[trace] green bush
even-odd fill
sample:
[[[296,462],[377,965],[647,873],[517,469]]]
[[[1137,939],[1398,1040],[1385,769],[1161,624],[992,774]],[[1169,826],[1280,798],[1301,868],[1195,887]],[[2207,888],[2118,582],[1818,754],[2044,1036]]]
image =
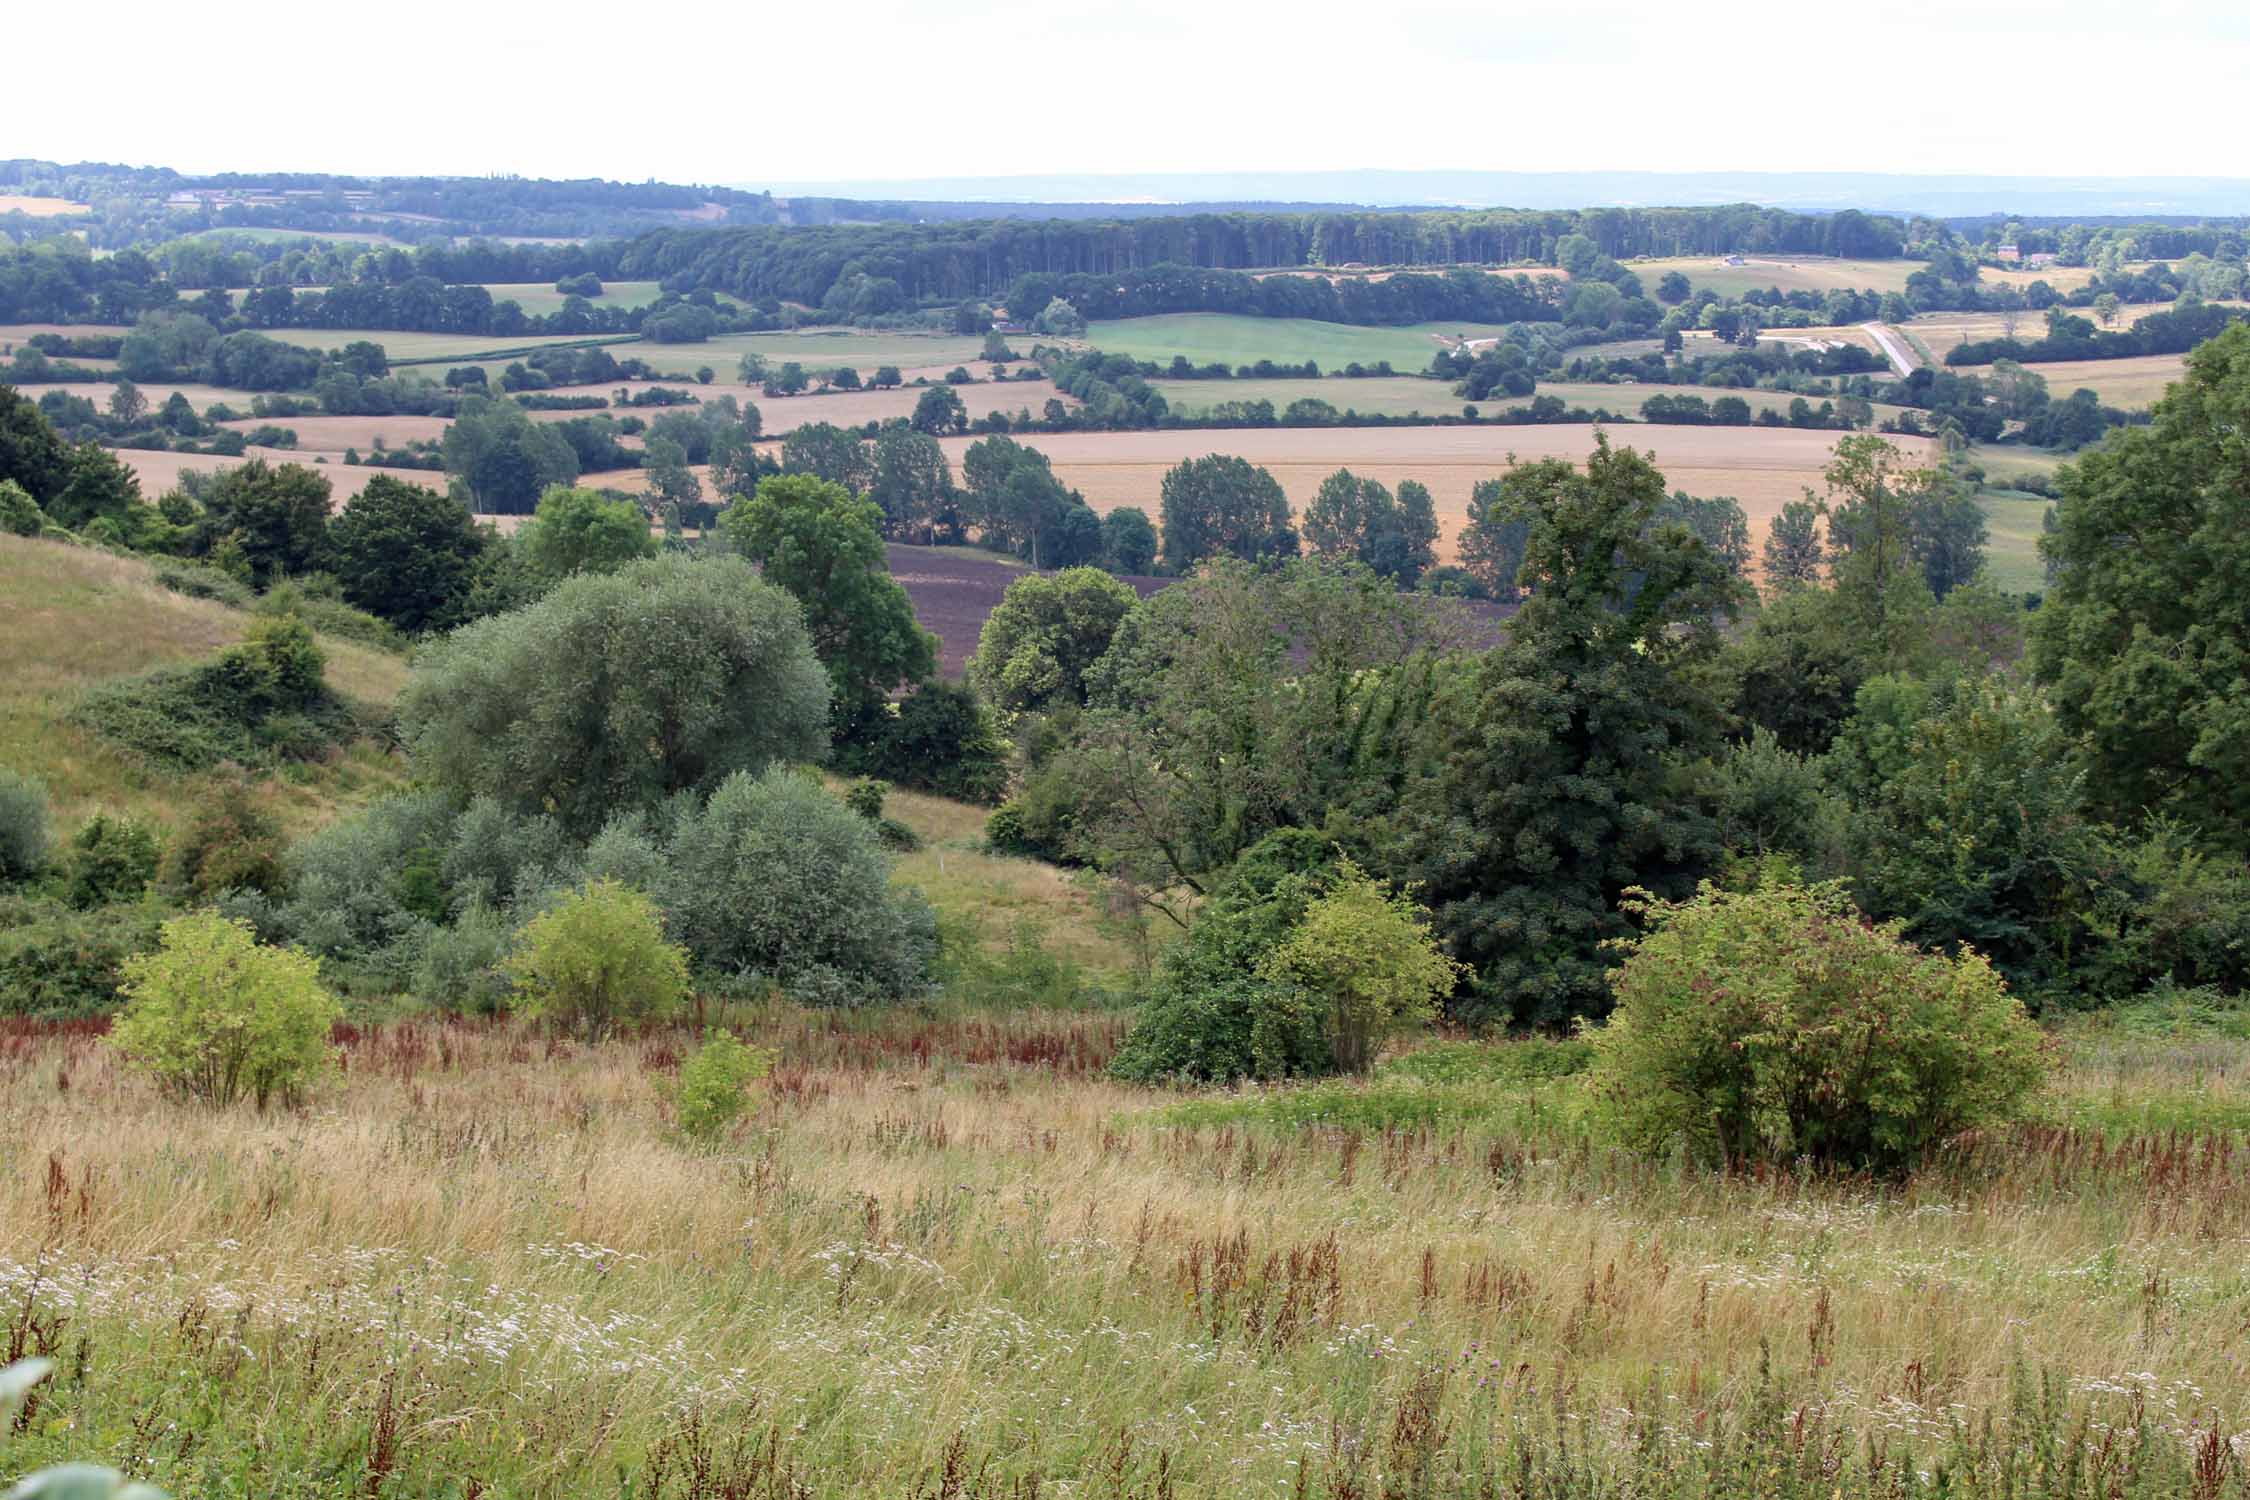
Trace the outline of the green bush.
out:
[[[53,854],[51,820],[47,793],[43,782],[9,769],[0,767],[0,883],[29,881],[45,871]]]
[[[128,1004],[110,1033],[110,1043],[133,1065],[153,1074],[168,1087],[217,1107],[249,1097],[261,1111],[272,1101],[294,1103],[333,1066],[328,1037],[341,1009],[319,980],[317,959],[297,951],[259,945],[249,925],[206,910],[165,921],[157,951],[135,957],[126,963]]]
[[[213,600],[231,607],[249,609],[257,602],[256,592],[240,579],[218,568],[204,564],[182,561],[166,561],[155,566],[154,579],[162,587],[189,597]]]
[[[878,822],[882,819],[888,786],[879,779],[861,776],[846,789],[843,800],[852,811],[871,822]]]
[[[1903,938],[1899,924],[1869,925],[1837,887],[1766,886],[1741,894],[1706,886],[1687,902],[1640,902],[1645,932],[1610,978],[1618,1003],[1607,1025],[1591,1035],[1597,1054],[1591,1082],[1605,1124],[1630,1146],[1659,1151],[1678,1141],[1702,1161],[1731,1164],[1804,1158],[1825,1166],[1892,1171],[1911,1167],[1939,1143],[1966,1129],[2013,1118],[2040,1084],[2044,1069],[2041,1035],[1987,961],[1970,949],[1952,957],[1918,950]]]
[[[415,998],[438,1009],[463,1014],[494,1014],[505,1008],[510,986],[508,960],[516,941],[516,931],[505,915],[478,901],[463,909],[449,925],[433,927],[422,939],[411,985]]]
[[[309,591],[303,581],[286,580],[276,584],[256,601],[254,608],[263,617],[295,619],[312,631],[390,651],[400,651],[404,644],[397,630],[386,621],[328,594]]]
[[[738,773],[721,785],[704,807],[680,817],[662,893],[675,930],[701,969],[736,982],[769,980],[812,1004],[857,1003],[908,998],[922,993],[936,948],[935,918],[919,893],[890,886],[890,863],[875,829],[810,778],[776,768],[759,777]]]
[[[445,915],[444,894],[433,881],[433,853],[450,845],[460,816],[450,799],[435,792],[416,792],[382,799],[359,814],[314,833],[292,845],[284,858],[288,895],[275,909],[274,920],[294,944],[331,961],[374,973],[390,983],[404,983],[419,959],[420,941],[431,921]]]
[[[227,762],[248,765],[317,758],[369,729],[324,683],[324,656],[308,628],[294,616],[255,619],[246,639],[196,667],[170,668],[102,684],[88,692],[71,715],[73,721],[152,761],[179,770],[202,770]]]
[[[691,1139],[710,1140],[724,1133],[740,1116],[745,1108],[744,1085],[769,1073],[775,1057],[771,1050],[747,1047],[728,1031],[713,1031],[681,1065],[675,1098],[680,1130]]]
[[[1429,929],[1429,914],[1407,897],[1366,876],[1348,857],[1343,859],[1284,939],[1261,958],[1260,977],[1302,989],[1324,1013],[1337,1065],[1349,1072],[1367,1072],[1383,1039],[1397,1029],[1432,1018],[1465,969],[1442,953]]]
[[[1185,941],[1167,950],[1132,1029],[1111,1066],[1113,1076],[1136,1082],[1217,1082],[1319,1076],[1335,1071],[1337,1060],[1322,1008],[1304,988],[1260,975],[1262,961],[1281,944],[1320,893],[1318,841],[1302,830],[1279,830],[1251,848],[1216,886]]]
[[[274,895],[282,889],[281,832],[277,819],[253,801],[246,786],[232,782],[223,788],[214,802],[205,805],[174,841],[164,861],[164,884],[169,892],[190,902],[207,902],[231,890],[252,890]]]
[[[591,881],[534,919],[521,930],[509,963],[524,1014],[593,1041],[620,1027],[665,1019],[675,1012],[687,992],[686,956],[665,938],[660,913],[648,896],[612,881]]]
[[[126,961],[156,947],[160,915],[139,903],[75,911],[48,900],[25,900],[0,904],[0,1014],[43,1019],[75,1019],[107,1014],[121,1004]]]
[[[97,813],[73,837],[67,854],[64,896],[70,905],[82,910],[104,904],[137,900],[158,873],[159,845],[154,832],[133,820]]]
[[[976,695],[965,685],[932,680],[898,702],[874,704],[846,725],[835,748],[834,763],[841,769],[956,800],[988,806],[998,801],[1006,788],[1008,775],[1003,746]]]
[[[0,479],[0,532],[25,537],[38,536],[46,524],[46,516],[29,492],[12,479]]]

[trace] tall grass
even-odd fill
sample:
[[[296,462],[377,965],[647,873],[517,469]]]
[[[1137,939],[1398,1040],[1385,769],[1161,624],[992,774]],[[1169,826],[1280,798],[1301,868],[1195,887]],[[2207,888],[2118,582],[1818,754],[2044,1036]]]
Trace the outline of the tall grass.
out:
[[[721,1016],[780,1057],[737,1130],[712,1147],[683,1144],[665,1103],[692,1027],[584,1048],[502,1024],[428,1020],[339,1029],[343,1082],[299,1113],[215,1113],[166,1099],[112,1062],[94,1025],[0,1025],[0,1352],[49,1353],[62,1367],[4,1456],[23,1468],[69,1455],[116,1464],[182,1495],[1632,1495],[2242,1495],[2250,1141],[2235,1127],[2250,1044],[2112,1035],[2078,1043],[2048,1121],[1960,1143],[1904,1184],[1779,1171],[1731,1177],[1608,1150],[1575,1124],[1558,1060],[1449,1053],[1328,1095],[1439,1092],[1492,1107],[1419,1120],[1275,1109],[1205,1117],[1100,1077],[1123,1024],[1093,1012],[830,1014],[770,1008]],[[2150,1131],[2130,1122],[2132,1101],[2202,1095],[2208,1106]],[[1293,1095],[1214,1097],[1209,1110]],[[2121,1118],[2081,1124],[2093,1101]]]

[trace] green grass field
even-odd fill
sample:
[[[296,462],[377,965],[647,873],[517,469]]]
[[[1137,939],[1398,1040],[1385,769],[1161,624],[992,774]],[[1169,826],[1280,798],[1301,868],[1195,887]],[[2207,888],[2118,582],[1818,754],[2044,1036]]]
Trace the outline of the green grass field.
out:
[[[1909,274],[1922,268],[1921,260],[1849,260],[1806,255],[1750,255],[1741,266],[1728,266],[1720,256],[1694,256],[1635,260],[1625,263],[1642,281],[1646,291],[1653,294],[1657,281],[1668,272],[1678,270],[1699,290],[1706,287],[1724,297],[1736,297],[1748,291],[1778,287],[1785,291],[1874,290],[1878,292],[1903,291]]]
[[[496,283],[483,286],[496,303],[513,300],[527,315],[544,316],[560,311],[567,299],[566,295],[556,291],[551,283]],[[588,299],[594,307],[607,309],[637,309],[655,302],[661,294],[660,283],[651,281],[607,281],[601,298]]]
[[[2043,531],[2043,519],[2052,502],[2043,497],[2019,491],[1986,491],[1977,496],[1988,525],[1987,570],[1992,583],[2006,592],[2038,591],[2045,588],[2045,568],[2036,548]]]
[[[1198,364],[1219,361],[1238,366],[1264,359],[1293,364],[1316,360],[1325,374],[1355,361],[1365,365],[1387,360],[1401,373],[1420,372],[1442,346],[1437,335],[1491,338],[1505,331],[1498,326],[1461,323],[1430,323],[1396,327],[1366,327],[1300,319],[1274,319],[1232,314],[1190,313],[1096,322],[1089,327],[1088,341],[1101,350],[1164,364],[1179,354]]]
[[[756,351],[775,364],[795,360],[810,369],[850,366],[864,375],[883,365],[894,365],[908,373],[935,368],[939,374],[952,365],[973,364],[981,351],[982,338],[834,328],[797,331],[728,335],[693,344],[638,343],[612,352],[640,357],[659,370],[687,373],[708,364],[730,380],[742,354]],[[1020,352],[1028,352],[1029,339],[1012,340]]]
[[[1224,402],[1262,400],[1273,402],[1278,415],[1291,401],[1308,397],[1327,401],[1339,410],[1394,417],[1459,415],[1465,404],[1447,382],[1405,376],[1395,378],[1258,380],[1152,380],[1174,411],[1193,416]],[[1606,410],[1636,418],[1643,403],[1654,395],[1740,396],[1757,412],[1769,410],[1786,413],[1793,398],[1792,393],[1752,390],[1728,391],[1618,383],[1541,382],[1533,397],[1488,399],[1475,405],[1484,414],[1526,405],[1538,396],[1553,396],[1573,407]],[[1876,417],[1894,416],[1903,408],[1876,406]],[[1822,398],[1807,397],[1816,408]]]
[[[547,335],[481,336],[449,333],[337,329],[276,329],[269,334],[278,341],[319,350],[337,350],[353,342],[366,341],[380,344],[392,361],[457,358],[465,362],[482,358],[497,351],[581,342],[596,335]],[[624,346],[612,345],[612,352],[620,352]],[[636,343],[631,346],[637,354],[641,346]]]

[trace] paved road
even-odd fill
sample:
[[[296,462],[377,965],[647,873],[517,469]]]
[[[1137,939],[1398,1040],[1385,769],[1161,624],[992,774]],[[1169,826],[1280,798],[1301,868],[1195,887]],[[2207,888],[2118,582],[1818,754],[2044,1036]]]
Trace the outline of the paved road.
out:
[[[1903,340],[1881,322],[1869,322],[1859,326],[1870,335],[1890,361],[1901,378],[1908,377],[1918,365]]]

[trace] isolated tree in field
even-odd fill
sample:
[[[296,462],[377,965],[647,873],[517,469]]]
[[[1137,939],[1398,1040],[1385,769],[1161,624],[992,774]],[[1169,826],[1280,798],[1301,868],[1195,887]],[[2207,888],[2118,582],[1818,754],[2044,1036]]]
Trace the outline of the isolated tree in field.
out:
[[[200,523],[200,550],[207,551],[230,538],[251,571],[252,581],[262,589],[281,577],[309,572],[323,559],[327,544],[332,490],[328,480],[315,469],[296,464],[269,465],[263,459],[222,471],[204,496],[204,514]]]
[[[1663,477],[1645,457],[1600,435],[1583,472],[1561,459],[1523,465],[1498,482],[1489,519],[1527,526],[1521,577],[1529,596],[1438,734],[1439,768],[1410,794],[1406,829],[1417,876],[1455,955],[1477,969],[1472,1012],[1547,1025],[1607,1009],[1602,944],[1630,930],[1619,905],[1629,886],[1686,894],[1699,868],[1718,853],[1714,825],[1679,786],[1684,766],[1715,745],[1721,716],[1693,668],[1718,651],[1718,620],[1738,606],[1744,588],[1709,550],[1677,528],[1651,525],[1667,498]]]
[[[1659,280],[1655,290],[1657,300],[1667,306],[1677,306],[1687,300],[1692,290],[1690,280],[1678,270],[1667,271]]]
[[[1085,674],[1107,651],[1118,626],[1139,600],[1132,589],[1093,567],[1076,567],[1051,575],[1032,574],[1012,582],[982,628],[977,651],[968,664],[968,677],[987,701],[1009,711],[1042,711],[1059,703],[1083,704],[1086,697]]]
[[[903,377],[899,367],[892,365],[879,365],[867,383],[874,389],[889,389],[896,388],[902,384]]]
[[[831,677],[837,714],[848,717],[902,684],[923,680],[936,670],[936,640],[918,625],[910,598],[891,575],[881,533],[880,508],[843,488],[803,474],[766,479],[752,496],[729,507],[720,521],[728,541],[745,557],[757,564],[766,582],[784,589],[801,604],[812,647]]]
[[[859,433],[825,422],[807,423],[789,432],[782,442],[781,463],[784,474],[809,475],[859,494],[867,489],[871,475],[869,452]]]
[[[644,893],[610,880],[591,880],[528,923],[520,933],[509,961],[521,1010],[530,1019],[545,1021],[591,1044],[616,1030],[667,1019],[677,1011],[688,990],[686,954],[665,939],[662,919],[655,903]]]
[[[2250,560],[2250,475],[2242,461],[2242,433],[2250,428],[2250,327],[2237,323],[2189,354],[2186,374],[2156,406],[2148,428],[2124,428],[2064,471],[2063,492],[2042,550],[2054,572],[2053,586],[2033,622],[2034,661],[2066,730],[2083,744],[2096,806],[2121,822],[2160,812],[2187,819],[2206,840],[2238,851],[2250,844],[2250,594],[2240,584]]]
[[[2097,317],[2104,328],[2112,327],[2122,307],[2121,300],[2116,293],[2107,291],[2097,294],[2092,304]]]
[[[411,633],[461,623],[477,566],[489,538],[458,499],[379,474],[345,505],[328,529],[328,563],[349,602]]]
[[[1185,461],[1166,473],[1160,489],[1164,561],[1168,570],[1182,573],[1206,557],[1225,555],[1247,560],[1296,556],[1300,546],[1285,493],[1271,474],[1238,457],[1215,455]]]
[[[291,1103],[333,1068],[328,1035],[342,1008],[319,982],[317,960],[296,951],[259,945],[250,924],[206,910],[165,921],[158,950],[126,960],[123,990],[127,1003],[110,1032],[109,1043],[135,1067],[153,1075],[168,1088],[216,1107],[249,1097],[261,1111],[271,1102]]]
[[[1803,499],[1787,503],[1771,524],[1763,550],[1764,580],[1769,591],[1796,588],[1819,582],[1827,557],[1820,530],[1822,507],[1809,491]]]
[[[115,383],[107,405],[109,415],[121,425],[129,428],[137,424],[148,414],[149,404],[145,395],[129,380],[121,378]]]
[[[556,486],[544,493],[531,520],[516,535],[525,562],[546,580],[560,580],[579,573],[611,573],[636,560],[653,556],[658,549],[645,512],[636,504],[586,489]]]
[[[665,556],[634,563],[614,574],[572,576],[535,605],[463,627],[421,651],[398,706],[400,730],[421,779],[461,796],[489,795],[511,811],[551,813],[570,833],[587,838],[620,811],[651,808],[678,791],[706,791],[734,771],[818,758],[825,752],[829,683],[807,637],[799,604],[739,559]]]
[[[1342,468],[1324,479],[1304,512],[1302,530],[1304,542],[1311,551],[1330,560],[1357,560],[1364,554],[1371,526],[1379,516],[1387,514],[1395,503],[1387,488],[1372,479],[1363,479]]]
[[[1428,913],[1411,899],[1388,890],[1344,856],[1320,897],[1312,901],[1286,938],[1260,961],[1258,973],[1269,981],[1292,985],[1309,993],[1326,1016],[1336,1062],[1344,1072],[1367,1072],[1384,1037],[1395,1029],[1434,1018],[1438,1003],[1450,994],[1463,970],[1439,948],[1430,930]]]
[[[982,360],[999,366],[1020,357],[1008,346],[1005,336],[996,330],[986,332],[980,356]]]
[[[910,422],[915,430],[935,437],[967,430],[969,419],[962,398],[951,386],[941,384],[926,388],[917,400]]]

